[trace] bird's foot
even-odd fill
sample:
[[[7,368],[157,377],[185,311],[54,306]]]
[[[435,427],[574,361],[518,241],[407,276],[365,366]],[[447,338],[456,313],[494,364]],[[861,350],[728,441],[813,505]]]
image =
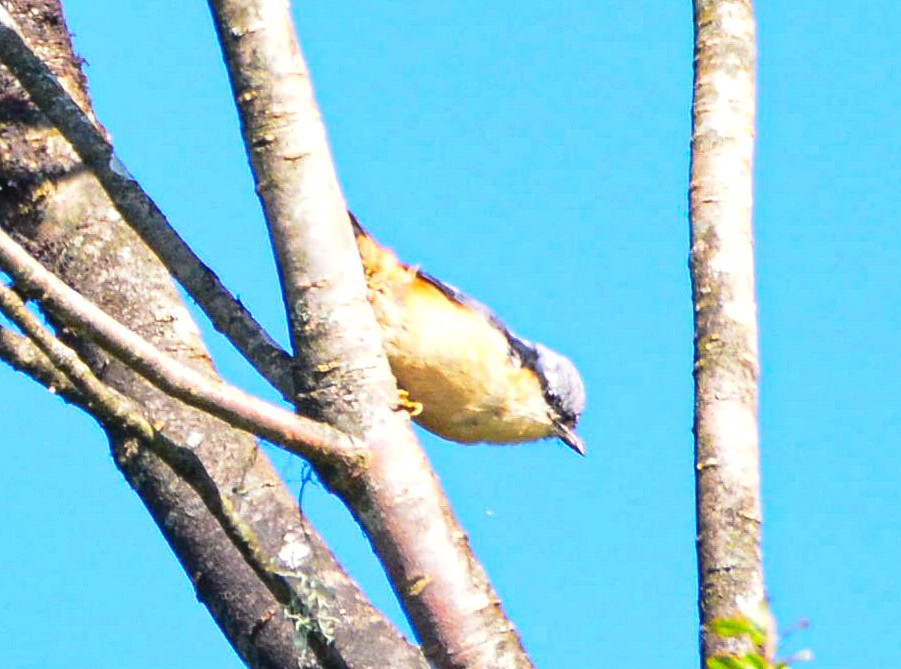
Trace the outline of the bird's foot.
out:
[[[406,390],[400,389],[399,394],[398,401],[396,405],[396,410],[403,410],[409,413],[411,417],[415,417],[421,414],[423,410],[423,406],[422,403],[412,400]]]

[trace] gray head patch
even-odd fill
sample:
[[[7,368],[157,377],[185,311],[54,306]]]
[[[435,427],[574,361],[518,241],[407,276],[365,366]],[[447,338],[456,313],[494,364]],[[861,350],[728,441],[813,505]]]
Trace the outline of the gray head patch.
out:
[[[581,376],[574,364],[570,359],[540,344],[533,344],[536,351],[536,370],[545,381],[544,390],[549,404],[559,413],[562,420],[567,425],[574,426],[584,410],[586,401],[586,393]]]
[[[534,370],[539,378],[547,403],[557,414],[561,423],[574,428],[585,407],[586,393],[581,376],[574,364],[570,359],[540,344],[521,339],[508,331],[508,341],[521,358],[525,366]]]

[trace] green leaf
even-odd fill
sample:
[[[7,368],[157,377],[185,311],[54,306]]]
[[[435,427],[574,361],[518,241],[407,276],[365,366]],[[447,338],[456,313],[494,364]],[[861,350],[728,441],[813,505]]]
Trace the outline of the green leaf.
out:
[[[764,629],[760,627],[755,625],[754,627],[754,631],[750,634],[750,638],[753,644],[758,647],[762,647],[766,645],[767,637]]]
[[[770,665],[765,657],[757,653],[751,653],[744,657],[751,666],[755,669],[768,669]]]
[[[711,632],[721,637],[728,638],[754,635],[757,631],[753,622],[746,618],[742,617],[734,618],[719,618],[712,621],[707,625]]]
[[[732,655],[714,655],[706,659],[706,665],[707,669],[758,669],[752,664],[748,663],[746,658]]]
[[[713,633],[724,638],[729,638],[747,636],[755,646],[762,646],[766,641],[766,637],[765,630],[758,624],[746,617],[741,616],[732,618],[721,618],[711,621],[708,625],[708,629]]]

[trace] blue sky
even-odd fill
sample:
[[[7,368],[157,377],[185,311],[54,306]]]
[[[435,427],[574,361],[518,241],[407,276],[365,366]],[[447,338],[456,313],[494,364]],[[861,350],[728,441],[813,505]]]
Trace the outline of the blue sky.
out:
[[[422,2],[303,3],[299,26],[348,202],[372,232],[400,254],[489,304],[515,331],[569,354],[583,370],[590,399],[581,429],[590,449],[586,460],[551,442],[509,448],[454,445],[424,434],[423,441],[473,544],[538,666],[697,666],[691,418],[691,310],[687,260],[687,184],[691,83],[690,2],[448,3]],[[760,85],[755,224],[762,348],[762,429],[767,579],[773,606],[783,628],[808,618],[810,628],[791,637],[786,650],[811,647],[818,669],[878,665],[901,647],[895,621],[901,608],[899,496],[901,284],[898,212],[901,208],[900,5],[886,0],[863,4],[802,0],[784,6],[759,2]],[[26,379],[0,369],[0,429],[8,436],[2,475],[8,527],[0,541],[0,651],[9,667],[213,667],[242,667],[210,620],[152,522],[113,466],[102,434],[93,422]],[[70,0],[66,5],[97,109],[124,160],[186,238],[266,325],[285,339],[274,270],[205,3]],[[397,621],[402,618],[368,546],[339,503],[320,489],[307,489],[303,503],[369,595]],[[266,390],[212,333],[207,336],[225,376],[259,393]],[[295,487],[303,474],[298,460],[276,451],[272,457]]]

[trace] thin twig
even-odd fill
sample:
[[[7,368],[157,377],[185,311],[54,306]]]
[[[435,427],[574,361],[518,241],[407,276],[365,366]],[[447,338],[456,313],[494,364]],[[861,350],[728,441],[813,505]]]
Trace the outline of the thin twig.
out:
[[[84,407],[84,397],[71,382],[68,377],[56,367],[42,350],[35,345],[29,338],[18,334],[5,327],[0,326],[0,359],[6,361],[10,366],[34,379],[54,394],[58,394],[67,400],[79,406]]]
[[[5,232],[0,231],[0,267],[14,278],[19,286],[44,304],[70,326],[83,332],[161,390],[234,426],[265,438],[291,451],[313,460],[325,462],[339,460],[352,465],[354,455],[360,453],[351,439],[331,426],[302,417],[261,400],[217,379],[202,374],[173,359],[121,324],[61,281],[34,259]]]
[[[45,357],[37,363],[44,368],[44,375],[49,376],[53,370],[62,375],[84,398],[83,407],[101,422],[141,438],[151,440],[155,438],[156,431],[148,420],[139,414],[132,401],[98,380],[85,362],[81,360],[77,353],[58,339],[45,328],[13,289],[0,283],[0,311],[23,331]]]
[[[99,180],[122,217],[142,238],[207,315],[216,329],[223,334],[262,375],[289,400],[293,394],[289,356],[230,292],[175,231],[156,205],[127,171],[107,140],[22,37],[15,21],[0,4],[0,59],[10,70],[26,90],[34,103],[60,131]]]

